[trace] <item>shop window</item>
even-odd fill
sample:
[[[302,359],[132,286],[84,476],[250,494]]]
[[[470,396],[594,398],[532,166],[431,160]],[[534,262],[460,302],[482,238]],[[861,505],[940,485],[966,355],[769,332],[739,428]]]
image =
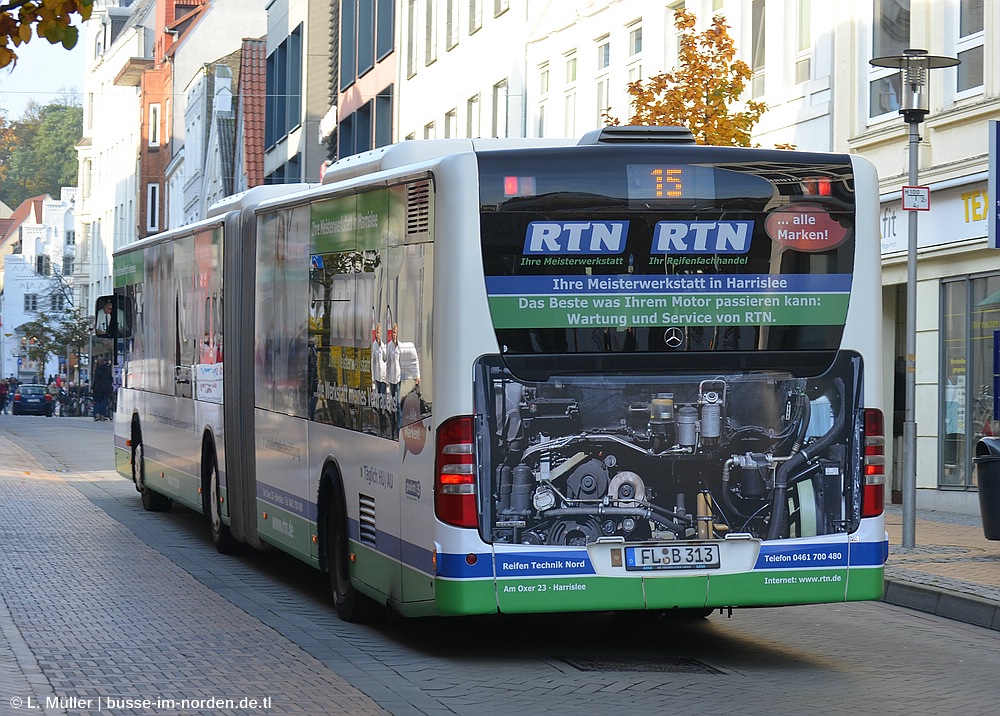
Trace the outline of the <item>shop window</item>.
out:
[[[967,489],[976,487],[975,473],[972,461],[976,443],[981,437],[994,435],[1000,428],[992,418],[993,398],[993,356],[994,332],[1000,329],[1000,275],[961,277],[942,283],[941,354],[939,437],[939,486],[943,488]]]
[[[910,46],[910,0],[874,0],[873,11],[872,58],[899,55]],[[869,118],[883,117],[893,115],[899,110],[901,97],[900,73],[897,69],[869,66]]]

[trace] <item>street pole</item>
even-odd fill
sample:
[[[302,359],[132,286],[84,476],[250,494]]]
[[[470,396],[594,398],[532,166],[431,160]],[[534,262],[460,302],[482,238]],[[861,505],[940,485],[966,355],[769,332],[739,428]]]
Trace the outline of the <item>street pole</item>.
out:
[[[917,211],[910,210],[908,221],[906,325],[905,348],[905,407],[903,431],[902,520],[902,547],[915,547],[916,499],[916,467],[917,435],[915,411],[916,308],[917,304]],[[924,91],[929,70],[956,66],[961,62],[955,58],[932,56],[922,49],[906,49],[902,55],[873,58],[869,64],[879,67],[898,68],[901,72],[901,105],[899,111],[909,126],[909,158],[908,179],[910,188],[918,188],[919,146],[919,126],[929,112],[929,105]],[[903,200],[903,209],[909,208]]]
[[[903,512],[902,547],[915,547],[916,495],[916,433],[915,408],[916,307],[918,212],[910,210],[908,217],[906,324],[905,351],[905,408],[903,430],[903,446],[902,507]],[[909,186],[918,187],[919,144],[919,119],[909,122],[909,167],[908,176]]]

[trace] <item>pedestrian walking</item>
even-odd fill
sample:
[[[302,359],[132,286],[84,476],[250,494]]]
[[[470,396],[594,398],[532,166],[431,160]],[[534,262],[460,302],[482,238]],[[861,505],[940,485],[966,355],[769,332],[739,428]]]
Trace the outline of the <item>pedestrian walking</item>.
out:
[[[113,378],[110,364],[106,358],[100,358],[94,372],[94,377],[92,385],[92,390],[94,398],[94,420],[109,420],[108,409],[109,401],[113,388]]]
[[[9,387],[7,379],[0,379],[0,414],[6,414],[9,396]]]

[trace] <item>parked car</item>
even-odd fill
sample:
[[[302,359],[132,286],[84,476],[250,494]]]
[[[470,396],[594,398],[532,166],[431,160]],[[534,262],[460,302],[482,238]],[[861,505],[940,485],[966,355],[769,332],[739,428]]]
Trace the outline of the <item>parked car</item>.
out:
[[[54,400],[46,385],[36,384],[21,384],[14,393],[11,402],[13,415],[24,415],[29,414],[53,416],[54,412]]]

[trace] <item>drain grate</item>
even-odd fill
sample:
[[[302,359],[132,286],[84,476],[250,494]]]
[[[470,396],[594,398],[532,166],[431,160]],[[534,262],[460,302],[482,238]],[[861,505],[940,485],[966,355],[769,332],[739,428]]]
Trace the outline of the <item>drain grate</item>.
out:
[[[725,672],[692,658],[663,656],[664,657],[633,657],[615,658],[580,656],[556,656],[555,658],[581,671],[596,672],[620,672],[625,671],[667,673],[704,674],[724,674]]]

